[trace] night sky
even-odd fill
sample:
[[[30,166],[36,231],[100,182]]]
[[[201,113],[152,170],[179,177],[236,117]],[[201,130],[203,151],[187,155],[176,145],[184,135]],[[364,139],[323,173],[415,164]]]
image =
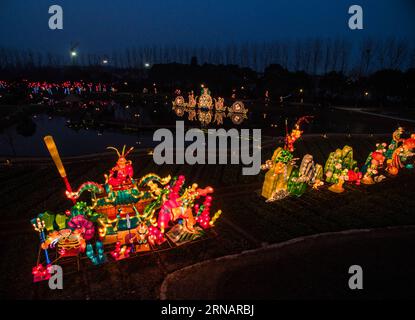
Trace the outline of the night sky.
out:
[[[369,36],[376,38],[386,38],[392,35],[412,41],[415,39],[415,3],[410,0],[286,0],[209,0],[201,1],[179,0],[126,0],[122,1],[108,0],[0,0],[0,46],[19,49],[29,49],[46,52],[62,53],[69,48],[71,42],[79,42],[79,50],[84,52],[103,53],[135,46],[160,45],[169,45],[174,44],[196,46],[203,45],[207,46],[246,42],[258,42],[291,39],[345,37],[353,42]],[[353,4],[360,4],[364,10],[364,31],[352,31],[348,29],[348,7]],[[54,4],[62,5],[64,12],[64,30],[54,31],[48,29],[48,7]]]

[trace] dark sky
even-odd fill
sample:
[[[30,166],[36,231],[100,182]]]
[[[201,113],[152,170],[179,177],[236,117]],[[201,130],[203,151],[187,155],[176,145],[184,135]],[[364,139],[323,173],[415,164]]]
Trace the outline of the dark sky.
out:
[[[80,42],[79,51],[100,53],[135,46],[156,44],[167,45],[210,45],[246,42],[255,42],[316,37],[345,37],[353,41],[368,36],[379,38],[385,38],[392,35],[412,41],[415,39],[415,1],[407,0],[214,0],[200,0],[196,1],[184,0],[58,0],[0,0],[0,45],[20,49],[29,49],[59,53],[68,49],[72,41]],[[360,4],[364,10],[364,31],[352,31],[348,29],[348,7],[353,4]],[[64,12],[64,31],[53,31],[48,28],[48,7],[54,4],[62,5]]]

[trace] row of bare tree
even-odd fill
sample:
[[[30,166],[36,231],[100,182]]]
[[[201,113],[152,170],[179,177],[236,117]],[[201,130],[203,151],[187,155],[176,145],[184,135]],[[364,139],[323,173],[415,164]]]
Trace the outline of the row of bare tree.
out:
[[[378,40],[368,38],[355,44],[345,39],[315,39],[291,41],[278,41],[258,44],[258,43],[235,44],[219,47],[161,46],[134,47],[121,51],[115,51],[111,54],[90,54],[80,53],[75,57],[70,57],[69,53],[65,54],[58,54],[35,52],[31,50],[17,50],[0,47],[0,69],[20,69],[46,67],[57,67],[72,64],[84,66],[96,66],[105,64],[116,68],[143,68],[146,64],[181,63],[189,63],[194,56],[200,64],[208,63],[215,64],[233,64],[261,71],[270,64],[278,64],[292,71],[304,71],[311,74],[320,74],[334,71],[361,76],[380,69],[402,69],[415,67],[415,46],[404,40],[393,38]]]

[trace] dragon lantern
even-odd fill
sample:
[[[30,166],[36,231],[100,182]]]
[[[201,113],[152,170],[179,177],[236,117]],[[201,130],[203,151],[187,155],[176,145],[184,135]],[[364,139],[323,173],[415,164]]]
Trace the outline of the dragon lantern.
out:
[[[106,181],[102,184],[88,181],[82,184],[76,191],[72,191],[65,173],[66,197],[74,202],[73,207],[61,214],[55,214],[48,212],[40,214],[31,221],[36,230],[40,235],[41,244],[40,249],[45,251],[46,264],[56,263],[61,257],[78,256],[85,253],[94,265],[98,265],[107,261],[107,252],[115,260],[123,259],[142,251],[157,250],[157,247],[170,240],[170,246],[179,245],[204,236],[206,230],[214,226],[215,222],[221,214],[220,209],[211,218],[210,213],[214,191],[212,187],[201,188],[195,183],[188,187],[184,185],[185,180],[184,176],[162,178],[152,173],[146,175],[139,179],[135,179],[132,161],[127,159],[134,148],[126,149],[124,145],[121,152],[112,146],[108,148],[116,151],[118,158],[115,166],[104,177]],[[38,262],[35,279],[48,278],[39,276],[39,272],[48,269]],[[79,201],[85,191],[90,193],[90,203]],[[56,250],[57,258],[53,261],[49,260],[48,250]],[[57,150],[52,138],[48,137],[49,146],[53,145],[53,150]]]

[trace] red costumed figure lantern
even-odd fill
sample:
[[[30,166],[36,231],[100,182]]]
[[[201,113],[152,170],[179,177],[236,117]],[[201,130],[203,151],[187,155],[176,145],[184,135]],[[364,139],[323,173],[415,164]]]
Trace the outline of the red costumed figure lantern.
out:
[[[116,166],[111,169],[108,178],[108,182],[115,190],[119,189],[123,189],[123,188],[131,185],[131,179],[133,176],[133,169],[131,160],[126,160],[127,155],[133,150],[132,146],[126,153],[124,145],[121,155],[117,148],[111,147],[106,148],[108,149],[112,149],[116,151],[118,156],[119,157],[117,161]]]

